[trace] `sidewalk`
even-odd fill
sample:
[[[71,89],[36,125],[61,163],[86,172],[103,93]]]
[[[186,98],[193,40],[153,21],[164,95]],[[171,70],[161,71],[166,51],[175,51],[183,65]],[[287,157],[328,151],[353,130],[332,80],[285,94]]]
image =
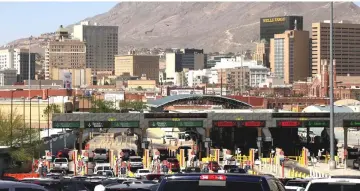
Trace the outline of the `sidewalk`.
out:
[[[342,175],[355,175],[360,176],[360,170],[352,169],[348,167],[347,169],[344,169],[344,167],[339,167],[338,165],[337,169],[333,170],[330,170],[328,164],[324,163],[320,163],[316,164],[316,167],[310,166],[307,168],[310,170],[314,170],[331,176]]]

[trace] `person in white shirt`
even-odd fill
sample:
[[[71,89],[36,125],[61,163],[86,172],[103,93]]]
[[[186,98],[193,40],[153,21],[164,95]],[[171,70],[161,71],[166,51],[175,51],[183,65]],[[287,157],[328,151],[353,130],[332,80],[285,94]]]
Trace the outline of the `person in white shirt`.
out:
[[[96,186],[95,185],[94,191],[105,191],[105,187],[101,184]]]

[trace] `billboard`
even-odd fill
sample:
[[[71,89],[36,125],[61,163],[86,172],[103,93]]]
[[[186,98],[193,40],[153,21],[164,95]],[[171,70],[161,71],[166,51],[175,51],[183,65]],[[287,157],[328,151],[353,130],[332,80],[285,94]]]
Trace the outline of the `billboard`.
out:
[[[67,89],[72,89],[72,73],[70,72],[64,72],[63,75],[63,81],[64,85],[63,87]]]
[[[108,92],[110,93],[105,93],[104,95],[104,99],[105,101],[109,101],[115,104],[116,109],[120,109],[119,105],[120,105],[119,103],[124,100],[124,92],[110,92],[112,93]]]
[[[203,95],[203,90],[185,89],[176,89],[174,90],[170,90],[170,96],[177,95],[187,95],[192,94]]]

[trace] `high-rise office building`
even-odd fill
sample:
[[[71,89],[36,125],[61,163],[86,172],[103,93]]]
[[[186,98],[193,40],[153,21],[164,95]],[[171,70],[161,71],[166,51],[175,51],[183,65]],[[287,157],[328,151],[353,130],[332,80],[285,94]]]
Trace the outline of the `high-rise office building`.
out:
[[[173,53],[166,53],[166,67],[165,71],[166,75],[166,81],[169,82],[175,82],[176,72],[181,72],[186,68],[190,70],[195,70],[204,69],[207,61],[207,57],[204,53],[203,50],[195,49],[181,49],[180,51]]]
[[[45,79],[53,79],[51,71],[55,68],[62,69],[80,69],[78,68],[84,69],[86,66],[86,48],[85,43],[79,40],[69,39],[69,34],[67,30],[61,26],[56,32],[56,39],[52,41],[48,42],[48,44],[45,50],[45,62],[44,67],[45,75]]]
[[[23,80],[28,80],[29,76],[28,77],[29,71],[29,50],[27,49],[21,49],[17,48],[15,49],[9,48],[11,49],[6,49],[0,50],[0,69],[6,69],[13,68],[17,70],[17,82],[23,82]],[[30,77],[31,79],[35,79],[35,60],[36,54],[34,53],[30,53]]]
[[[336,61],[336,71],[337,76],[360,76],[360,63],[359,56],[360,48],[359,43],[360,45],[360,24],[353,24],[346,21],[342,21],[338,23],[334,23],[333,28],[333,57]],[[325,21],[318,23],[313,23],[312,26],[312,75],[321,74],[321,59],[329,60],[330,56],[330,49],[329,45],[330,37],[330,25],[329,21]]]
[[[115,74],[116,76],[120,76],[127,73],[131,76],[136,76],[140,77],[146,74],[146,78],[150,80],[155,80],[159,83],[159,56],[143,55],[124,55],[122,56],[115,56]]]
[[[118,26],[100,26],[95,23],[92,25],[87,21],[80,23],[80,25],[74,25],[74,30],[73,37],[81,41],[85,42],[86,46],[86,68],[91,68],[95,74],[98,71],[114,71],[114,65],[115,57],[118,53]]]
[[[290,84],[298,80],[304,80],[308,77],[309,73],[309,32],[307,31],[288,30],[281,34],[275,34],[273,39],[270,40],[270,64],[271,72],[278,78],[283,79],[285,84]]]
[[[301,16],[285,16],[281,17],[277,17],[261,18],[260,21],[260,41],[265,41],[265,53],[263,62],[263,66],[270,67],[269,60],[269,43],[271,38],[274,38],[275,33],[276,34],[281,34],[285,32],[287,30],[295,30],[295,24],[296,26],[296,30],[303,30],[303,17]]]

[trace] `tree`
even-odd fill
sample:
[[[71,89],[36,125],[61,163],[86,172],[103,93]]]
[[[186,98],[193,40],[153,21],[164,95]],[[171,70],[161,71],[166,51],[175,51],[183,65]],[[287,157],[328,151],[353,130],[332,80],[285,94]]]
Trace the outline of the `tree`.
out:
[[[143,88],[140,86],[139,86],[135,89],[138,91],[143,91]]]
[[[119,105],[121,110],[124,111],[133,110],[138,111],[142,111],[142,110],[147,108],[146,103],[145,103],[141,101],[123,101],[122,103],[121,101]]]
[[[114,103],[111,101],[102,100],[98,99],[99,100],[92,100],[92,102],[90,112],[95,113],[112,113],[116,112],[116,109],[114,107]]]
[[[32,129],[30,132],[30,128],[26,127],[23,120],[23,116],[19,115],[14,111],[12,115],[12,120],[10,114],[6,114],[0,110],[0,145],[9,145],[7,146],[13,145],[9,153],[13,161],[23,162],[31,160],[35,156],[37,156],[39,151],[40,143],[39,133],[37,129]],[[30,136],[31,134],[32,144],[30,144]]]
[[[47,120],[50,120],[52,116],[53,113],[61,113],[61,110],[59,105],[55,104],[51,104],[49,105],[48,105],[44,111],[43,112],[43,113]],[[47,119],[48,116],[50,116],[50,119]]]

